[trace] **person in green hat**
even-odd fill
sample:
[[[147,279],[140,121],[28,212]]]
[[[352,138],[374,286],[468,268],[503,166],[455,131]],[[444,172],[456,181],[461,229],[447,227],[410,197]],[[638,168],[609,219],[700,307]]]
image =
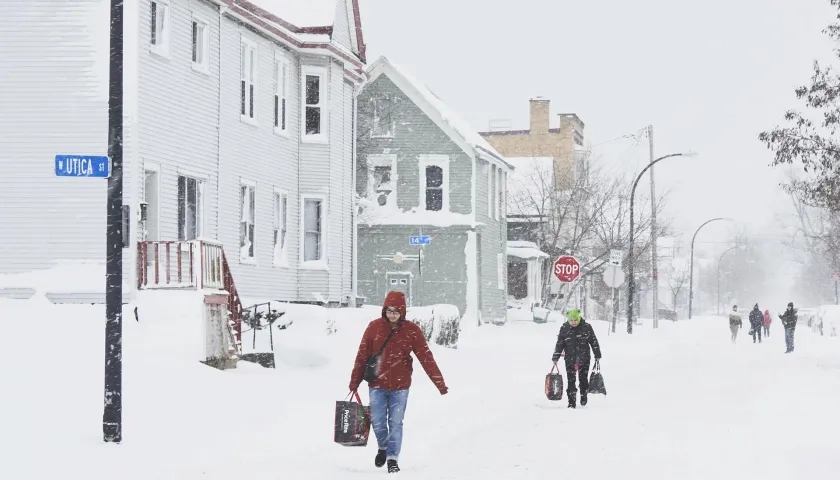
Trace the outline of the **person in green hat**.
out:
[[[579,383],[581,394],[581,405],[586,405],[589,382],[588,375],[590,367],[590,347],[597,362],[601,357],[601,350],[596,336],[593,327],[584,320],[579,309],[572,309],[566,313],[567,320],[560,329],[552,360],[555,366],[561,356],[565,356],[565,362],[568,385],[567,392],[569,408],[576,408],[577,394],[576,383]]]

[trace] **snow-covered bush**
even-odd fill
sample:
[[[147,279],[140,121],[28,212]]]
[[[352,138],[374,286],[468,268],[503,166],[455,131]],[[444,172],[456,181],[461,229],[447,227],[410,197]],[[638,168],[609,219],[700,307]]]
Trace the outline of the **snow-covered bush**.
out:
[[[434,313],[436,330],[435,343],[442,346],[450,348],[457,348],[460,331],[460,325],[461,317],[457,307],[453,305],[442,304],[434,306]]]
[[[435,321],[434,314],[434,306],[423,306],[421,307],[411,307],[407,309],[406,318],[416,324],[420,327],[427,342],[431,341],[434,330]]]

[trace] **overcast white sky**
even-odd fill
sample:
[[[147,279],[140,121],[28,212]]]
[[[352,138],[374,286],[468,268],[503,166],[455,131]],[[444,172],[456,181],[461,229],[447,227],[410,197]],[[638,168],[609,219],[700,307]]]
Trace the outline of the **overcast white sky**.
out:
[[[705,220],[719,216],[733,217],[752,233],[764,235],[777,227],[776,215],[789,205],[778,187],[781,172],[768,167],[771,155],[757,139],[758,133],[779,123],[786,108],[798,106],[792,88],[808,81],[813,60],[829,57],[832,46],[821,31],[834,17],[828,0],[633,0],[518,0],[514,2],[490,2],[483,0],[359,0],[370,62],[382,54],[412,71],[478,130],[486,130],[490,118],[510,118],[515,128],[528,127],[528,99],[538,95],[552,100],[552,113],[576,112],[586,124],[586,139],[606,163],[624,165],[628,172],[638,171],[648,158],[646,137],[634,148],[631,140],[602,143],[653,124],[656,156],[693,149],[701,154],[697,159],[668,159],[656,169],[658,190],[670,189],[668,214],[675,218],[674,226],[690,234]],[[705,242],[723,241],[733,228],[723,222],[705,228],[702,235]]]

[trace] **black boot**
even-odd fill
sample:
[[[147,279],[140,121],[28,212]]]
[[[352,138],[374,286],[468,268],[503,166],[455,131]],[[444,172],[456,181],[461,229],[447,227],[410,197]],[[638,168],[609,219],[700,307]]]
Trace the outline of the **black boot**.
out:
[[[568,408],[576,408],[576,392],[567,392],[568,400]]]
[[[396,460],[390,459],[391,460],[387,460],[388,469],[388,473],[396,473],[400,471],[400,469],[398,465]]]
[[[379,468],[385,465],[386,461],[386,450],[383,449],[379,449],[375,458],[375,465],[378,469]]]
[[[581,406],[585,406],[586,405],[588,400],[587,398],[587,394],[585,393],[581,393],[580,402]]]

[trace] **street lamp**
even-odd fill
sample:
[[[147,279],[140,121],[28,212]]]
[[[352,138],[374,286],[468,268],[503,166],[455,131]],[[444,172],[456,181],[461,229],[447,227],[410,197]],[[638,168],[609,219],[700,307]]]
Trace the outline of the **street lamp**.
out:
[[[691,158],[695,158],[698,153],[690,151],[683,153],[676,153],[663,156],[656,159],[647,164],[636,177],[631,190],[630,199],[630,207],[629,211],[630,217],[628,259],[629,264],[628,267],[629,278],[628,285],[628,296],[627,303],[628,307],[627,318],[627,333],[632,334],[634,300],[635,281],[634,272],[634,196],[636,188],[643,174],[654,165],[659,162],[668,158],[680,156]],[[652,203],[656,199],[651,199]]]
[[[736,245],[726,250],[720,255],[717,270],[717,310],[718,316],[720,313],[720,268],[723,257],[729,252],[740,247],[740,245]]]
[[[718,217],[709,220],[700,225],[695,232],[692,238],[691,246],[690,259],[690,274],[689,282],[690,280],[689,295],[689,301],[688,318],[691,319],[692,317],[693,295],[693,278],[694,256],[694,246],[697,235],[702,228],[706,225],[715,221],[725,220],[729,220],[728,218]]]

